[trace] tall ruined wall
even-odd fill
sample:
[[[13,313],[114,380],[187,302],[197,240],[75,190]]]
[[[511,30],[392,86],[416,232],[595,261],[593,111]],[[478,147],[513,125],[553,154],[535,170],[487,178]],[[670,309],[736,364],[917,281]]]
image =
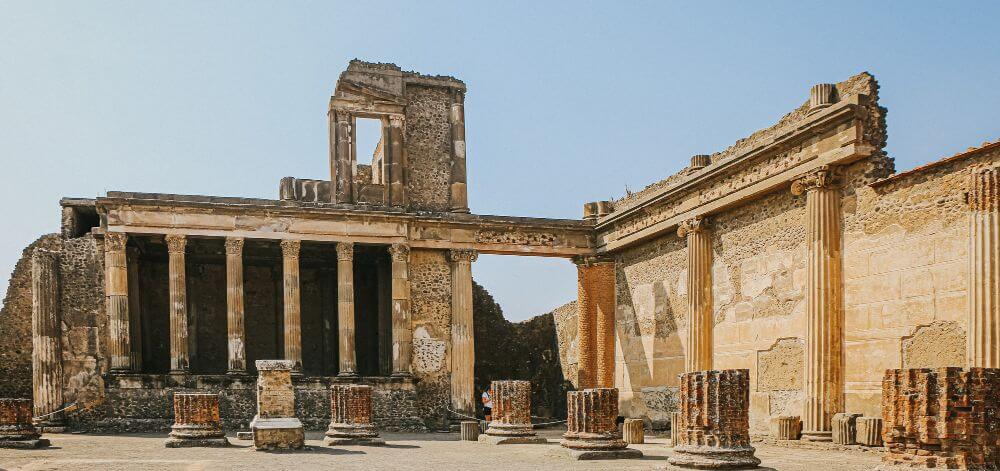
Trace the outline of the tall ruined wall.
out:
[[[412,209],[423,211],[449,211],[452,145],[449,115],[452,99],[452,91],[447,88],[430,86],[408,85],[406,91],[409,102],[406,108],[406,156],[408,167],[407,193]]]
[[[0,315],[0,379],[0,397],[10,397],[21,398],[30,397],[32,393],[32,279],[31,260],[33,251],[37,248],[52,250],[58,250],[61,242],[57,234],[49,234],[41,237],[24,249],[11,275]]]
[[[451,268],[444,250],[414,250],[410,254],[409,276],[411,285],[411,304],[413,336],[413,348],[412,371],[418,381],[416,385],[418,414],[428,420],[428,428],[440,428],[448,414],[447,409],[450,405],[451,292]]]
[[[559,361],[559,350],[553,313],[546,313],[518,323],[512,323],[503,318],[503,311],[486,289],[474,282],[473,289],[473,304],[475,347],[475,390],[478,398],[492,380],[526,380],[532,382],[532,414],[540,417],[565,418],[566,410],[566,392],[572,389],[572,384],[565,377]],[[481,403],[477,406],[481,414]]]

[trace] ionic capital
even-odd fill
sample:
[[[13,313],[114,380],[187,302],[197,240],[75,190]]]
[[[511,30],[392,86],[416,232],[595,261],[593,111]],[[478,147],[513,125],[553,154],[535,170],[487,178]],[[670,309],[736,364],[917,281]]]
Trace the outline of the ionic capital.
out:
[[[225,249],[227,254],[232,255],[241,255],[243,250],[244,242],[244,238],[234,237],[227,237],[225,240]]]
[[[968,190],[965,194],[966,203],[971,211],[995,211],[1000,210],[1000,169],[993,167],[980,167],[972,170],[970,174],[968,185]]]
[[[842,176],[838,168],[826,165],[824,165],[806,174],[801,176],[792,183],[791,188],[792,195],[798,196],[817,189],[832,189],[838,187],[842,184]]]
[[[337,259],[340,261],[352,261],[354,257],[354,244],[350,242],[341,242],[336,244]]]
[[[408,262],[410,250],[409,246],[405,244],[391,244],[388,250],[393,262]]]
[[[466,249],[454,249],[449,251],[449,259],[453,262],[475,262],[478,258],[478,252],[474,250]]]
[[[301,241],[297,240],[281,240],[280,245],[283,257],[289,259],[298,259],[300,253],[301,245]]]
[[[127,241],[127,234],[118,232],[109,232],[105,234],[105,252],[124,252]]]
[[[168,253],[173,254],[185,254],[187,239],[186,235],[180,234],[167,234],[165,237]]]
[[[614,263],[614,259],[612,257],[603,255],[579,255],[572,258],[573,263],[582,267],[604,264]]]
[[[710,219],[702,216],[698,216],[681,222],[678,226],[677,233],[678,237],[685,237],[689,234],[704,232],[710,228]]]

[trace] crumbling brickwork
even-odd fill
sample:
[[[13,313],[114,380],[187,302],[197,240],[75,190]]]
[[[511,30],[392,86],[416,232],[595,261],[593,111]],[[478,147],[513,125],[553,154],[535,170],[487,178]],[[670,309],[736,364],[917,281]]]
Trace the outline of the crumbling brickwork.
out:
[[[761,463],[754,455],[754,448],[750,446],[749,421],[749,371],[744,369],[734,370],[710,370],[682,374],[680,380],[680,410],[678,427],[677,440],[673,445],[676,454],[669,459],[672,465],[703,468],[726,468],[751,467]]]
[[[965,369],[952,367],[932,369],[901,369],[887,370],[883,382],[882,400],[883,436],[886,452],[883,458],[883,465],[911,468],[994,469],[1000,466],[1000,375],[1000,368],[977,368]]]

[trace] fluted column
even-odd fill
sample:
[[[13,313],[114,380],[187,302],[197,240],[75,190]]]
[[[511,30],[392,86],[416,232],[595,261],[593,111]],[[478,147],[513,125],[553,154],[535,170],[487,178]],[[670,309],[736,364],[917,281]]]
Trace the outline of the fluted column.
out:
[[[126,247],[127,280],[129,312],[130,354],[132,371],[139,372],[143,370],[142,345],[142,309],[141,294],[139,288],[139,266],[138,262],[139,256],[139,251],[137,247]]]
[[[335,136],[334,157],[334,165],[335,173],[331,182],[331,192],[334,197],[334,202],[341,203],[353,203],[353,168],[351,156],[351,135],[352,117],[348,112],[339,111],[335,113],[335,123],[334,132]]]
[[[1000,172],[997,168],[973,169],[970,179],[967,201],[970,209],[969,224],[969,255],[970,265],[969,290],[968,335],[968,362],[970,367],[1000,368],[1000,226]]]
[[[472,284],[471,263],[477,259],[478,255],[474,250],[451,250],[448,255],[452,263],[452,304],[451,339],[452,345],[451,364],[451,398],[452,408],[459,413],[473,415],[476,409],[474,394],[474,327],[472,307]]]
[[[105,235],[105,271],[106,293],[106,307],[108,315],[108,328],[109,332],[108,351],[111,371],[130,371],[132,367],[129,325],[128,280],[126,251],[127,235],[123,233],[111,233]]]
[[[687,354],[685,360],[685,372],[713,370],[713,339],[714,321],[712,287],[712,243],[708,220],[702,216],[682,222],[678,228],[678,237],[686,237],[688,262],[687,291],[688,295],[687,332]]]
[[[578,389],[614,386],[615,310],[615,264],[611,260],[593,257],[579,257],[574,260],[578,268]]]
[[[61,350],[61,334],[59,310],[59,302],[58,253],[43,249],[36,249],[32,255],[32,358],[34,417],[47,416],[43,422],[52,425],[60,425],[62,421],[61,414],[48,415],[62,408],[63,401]]]
[[[393,244],[389,249],[392,262],[391,272],[392,326],[391,332],[392,338],[392,376],[409,376],[412,353],[412,331],[410,307],[410,284],[408,276],[409,255],[410,249],[406,244]]]
[[[170,372],[174,374],[183,374],[189,372],[190,366],[188,339],[188,330],[186,292],[185,256],[187,239],[185,235],[177,234],[170,234],[165,237],[168,253],[169,288],[170,310]]]
[[[337,267],[339,348],[339,371],[338,376],[347,377],[357,377],[355,338],[354,274],[354,244],[349,242],[341,242],[336,245],[338,263]]]
[[[299,263],[299,258],[301,242],[297,240],[284,240],[280,242],[283,259],[283,292],[284,310],[283,323],[284,359],[292,362],[292,372],[301,372],[302,366],[301,325]]]
[[[834,168],[824,166],[795,181],[792,186],[793,195],[806,194],[806,236],[808,245],[806,292],[807,308],[806,345],[804,381],[805,394],[802,439],[815,441],[832,441],[831,419],[833,415],[844,410],[843,338],[843,316],[841,226],[839,176]]]
[[[452,148],[452,159],[450,185],[450,208],[452,212],[468,213],[467,190],[466,149],[464,105],[464,92],[456,91],[453,98],[453,102],[450,109],[449,120],[451,128]]]
[[[405,207],[407,203],[405,190],[406,185],[404,177],[406,164],[406,159],[404,147],[404,119],[403,115],[390,115],[389,118],[389,151],[390,158],[389,163],[388,180],[389,195],[390,205],[394,207]]]
[[[228,347],[228,372],[238,374],[246,372],[245,340],[244,301],[243,249],[244,243],[244,238],[229,237],[225,242],[227,277],[227,325]]]

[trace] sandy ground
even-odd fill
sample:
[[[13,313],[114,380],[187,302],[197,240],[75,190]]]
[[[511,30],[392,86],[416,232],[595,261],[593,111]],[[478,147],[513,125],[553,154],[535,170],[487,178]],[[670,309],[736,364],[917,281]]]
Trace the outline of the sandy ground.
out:
[[[562,455],[558,441],[561,434],[560,430],[545,430],[538,433],[550,440],[548,444],[524,445],[491,445],[458,441],[458,434],[382,434],[387,443],[385,447],[347,447],[331,448],[323,445],[321,432],[307,432],[307,451],[272,453],[252,451],[248,442],[231,438],[232,448],[209,448],[168,449],[163,446],[165,435],[97,435],[47,434],[53,447],[37,450],[0,449],[0,470],[220,470],[239,469],[300,470],[323,469],[352,470],[392,469],[397,470],[575,470],[629,470],[676,469],[665,461],[671,452],[664,437],[648,437],[645,444],[632,446],[646,454],[642,460],[574,461]],[[878,453],[851,451],[801,450],[755,443],[764,467],[785,471],[871,470],[880,462]]]

